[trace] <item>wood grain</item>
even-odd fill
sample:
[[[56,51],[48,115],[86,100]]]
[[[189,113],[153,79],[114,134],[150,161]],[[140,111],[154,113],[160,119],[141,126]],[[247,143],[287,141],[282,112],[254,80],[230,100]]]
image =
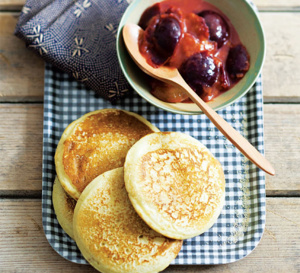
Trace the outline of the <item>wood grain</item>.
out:
[[[278,11],[283,10],[299,10],[300,8],[300,4],[298,0],[256,0],[252,0],[255,5],[257,6],[260,11],[267,11],[274,10]]]
[[[300,12],[265,12],[260,14],[261,19],[265,32],[267,44],[267,51],[265,63],[263,70],[264,98],[265,102],[300,102],[300,94],[297,89],[300,84],[300,73],[297,73],[300,60],[300,47],[295,45],[300,44],[299,35],[294,35],[299,32],[300,18]],[[17,18],[16,14],[8,13],[0,13],[0,23],[1,27],[0,32],[1,42],[0,51],[0,101],[43,101],[43,86],[44,64],[40,57],[24,47],[24,43],[14,36],[13,33]]]
[[[300,59],[300,47],[296,45],[300,44],[300,35],[295,34],[299,33],[300,17],[300,12],[291,13],[289,12],[284,12],[280,13],[262,13],[260,17],[264,28],[267,45],[266,57],[265,64],[263,68],[263,73],[264,95],[265,101],[287,101],[300,102],[300,91],[299,93],[300,79],[299,67]]]
[[[0,217],[1,226],[0,227],[0,272],[33,272],[98,272],[89,266],[77,265],[66,260],[57,254],[48,243],[43,231],[41,213],[41,204],[40,200],[0,200],[0,207],[1,212]],[[262,240],[256,249],[247,257],[237,262],[228,265],[212,266],[171,266],[163,272],[181,272],[192,273],[201,271],[218,272],[271,272],[284,272],[295,273],[300,271],[300,210],[298,209],[300,205],[300,199],[296,198],[267,198],[267,222],[265,231]]]
[[[44,63],[42,59],[33,52],[25,47],[25,43],[13,35],[14,29],[17,22],[17,16],[14,14],[0,14],[0,89],[0,101],[43,101]]]
[[[10,10],[21,10],[24,5],[26,1],[27,0],[0,0],[0,11],[3,10],[7,11]]]
[[[41,183],[42,139],[43,108],[41,104],[0,104],[0,114],[1,118],[0,129],[0,144],[1,154],[5,154],[5,160],[0,161],[0,192],[2,195],[15,194],[23,194],[30,191],[34,191],[40,194],[41,188]],[[299,169],[300,147],[300,127],[295,125],[295,121],[300,120],[300,105],[268,105],[264,106],[265,116],[265,143],[266,157],[272,164],[276,171],[276,177],[266,176],[266,186],[268,195],[295,195],[300,196],[300,174]]]
[[[0,132],[0,150],[2,160],[0,162],[0,191],[4,196],[10,193],[5,191],[12,191],[12,194],[25,191],[41,191],[42,172],[42,134],[43,108],[41,104],[23,104],[19,105],[13,104],[0,105],[0,115],[1,119]]]
[[[264,109],[265,131],[265,142],[266,158],[269,159],[276,171],[276,177],[266,176],[266,187],[268,195],[295,195],[300,196],[300,174],[299,169],[300,147],[300,129],[299,125],[300,115],[300,105],[290,105],[284,104],[280,105],[276,104],[277,105],[265,105]]]

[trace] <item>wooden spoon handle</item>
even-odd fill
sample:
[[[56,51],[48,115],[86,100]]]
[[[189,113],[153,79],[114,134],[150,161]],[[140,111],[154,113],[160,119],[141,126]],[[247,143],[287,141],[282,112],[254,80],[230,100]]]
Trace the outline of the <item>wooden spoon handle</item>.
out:
[[[194,103],[196,103],[203,112],[231,143],[239,149],[244,155],[261,169],[267,173],[271,175],[275,175],[275,170],[269,162],[262,154],[258,152],[256,148],[252,145],[238,132],[219,115],[200,98],[188,85],[181,76],[176,78],[176,83],[186,90]]]

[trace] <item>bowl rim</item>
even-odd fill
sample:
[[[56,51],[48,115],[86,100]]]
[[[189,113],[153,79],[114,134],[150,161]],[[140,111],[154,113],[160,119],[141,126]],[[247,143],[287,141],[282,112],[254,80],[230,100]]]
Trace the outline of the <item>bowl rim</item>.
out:
[[[249,87],[242,92],[239,91],[236,95],[222,103],[216,107],[211,107],[216,111],[220,110],[232,104],[248,93],[257,80],[258,76],[261,74],[263,66],[265,61],[266,53],[266,45],[265,34],[258,14],[253,5],[246,0],[234,0],[243,2],[246,6],[255,20],[256,31],[261,42],[261,49],[259,52],[256,65],[258,69],[253,76],[251,81],[249,83]],[[122,16],[118,26],[116,41],[116,48],[119,64],[124,75],[126,79],[133,89],[136,92],[144,99],[151,104],[163,110],[173,113],[177,114],[190,115],[197,115],[204,114],[201,110],[197,111],[188,111],[176,109],[169,108],[164,104],[160,104],[154,101],[150,98],[143,94],[145,93],[141,92],[134,82],[129,76],[123,63],[119,48],[121,43],[120,44],[120,39],[124,40],[123,39],[122,34],[122,30],[125,23],[128,18],[128,14],[134,7],[138,2],[144,0],[135,0],[129,4]],[[158,0],[154,2],[160,2],[164,0]],[[163,103],[172,104],[174,103],[163,102]]]

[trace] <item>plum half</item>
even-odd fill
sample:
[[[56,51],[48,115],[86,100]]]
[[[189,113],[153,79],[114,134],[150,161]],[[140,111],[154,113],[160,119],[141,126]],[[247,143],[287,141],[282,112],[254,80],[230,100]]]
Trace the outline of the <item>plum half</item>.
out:
[[[210,39],[212,41],[213,41],[217,42],[218,46],[218,48],[221,48],[226,41],[228,40],[229,36],[229,28],[226,22],[221,15],[213,11],[207,10],[206,10],[199,13],[197,14],[200,16],[204,18],[205,22],[209,29]]]
[[[219,75],[219,69],[214,59],[206,52],[200,52],[195,54],[190,57],[180,66],[179,71],[181,75],[188,84],[197,94],[201,96],[203,92],[206,87],[211,87],[216,81]]]
[[[145,31],[145,52],[149,52],[152,63],[157,66],[161,65],[167,62],[169,58],[173,55],[174,50],[180,39],[182,34],[181,25],[176,15],[172,14],[160,14],[162,15],[155,16],[150,22],[148,26]]]
[[[244,46],[240,44],[230,48],[226,63],[226,68],[231,79],[238,79],[242,78],[249,69],[250,65],[248,52]]]

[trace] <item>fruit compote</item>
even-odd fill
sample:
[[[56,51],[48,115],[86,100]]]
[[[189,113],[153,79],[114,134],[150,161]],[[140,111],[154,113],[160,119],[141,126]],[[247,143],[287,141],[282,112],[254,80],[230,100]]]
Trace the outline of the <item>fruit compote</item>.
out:
[[[235,85],[243,77],[249,68],[249,55],[246,49],[242,44],[236,31],[232,24],[224,14],[214,6],[202,0],[166,0],[155,4],[145,10],[140,19],[139,26],[144,29],[144,34],[139,41],[139,49],[150,65],[154,67],[167,66],[177,68],[182,76],[188,84],[204,101],[208,102]],[[151,84],[152,94],[159,99],[168,102],[190,102],[188,96],[180,89],[162,82],[152,79]]]

